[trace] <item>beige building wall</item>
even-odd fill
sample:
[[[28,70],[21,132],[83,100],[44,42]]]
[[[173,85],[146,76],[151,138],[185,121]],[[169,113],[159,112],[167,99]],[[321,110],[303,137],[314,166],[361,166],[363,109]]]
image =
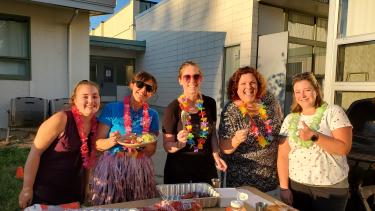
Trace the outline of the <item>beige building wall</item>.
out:
[[[146,51],[143,57],[138,60],[139,69],[146,69],[156,76],[158,81],[158,96],[155,102],[156,105],[165,107],[182,92],[177,80],[177,69],[182,62],[188,60],[193,60],[200,65],[204,75],[204,81],[202,87],[203,93],[215,98],[219,107],[220,104],[222,85],[224,46],[240,45],[240,65],[251,65],[255,66],[256,58],[258,2],[255,0],[234,0],[230,1],[226,0],[164,0],[145,12],[136,17],[137,36],[136,40],[146,40],[147,44]]]
[[[70,91],[78,80],[89,79],[89,38],[88,34],[89,22],[89,17],[88,13],[80,11],[77,17],[73,20],[71,30],[71,60],[70,64],[71,70],[68,75],[67,58],[67,29],[68,23],[75,10],[62,7],[51,7],[40,5],[33,5],[22,2],[5,1],[1,3],[0,13],[30,17],[31,78],[31,81],[9,80],[1,80],[0,87],[0,128],[7,128],[7,112],[11,98],[29,96],[46,98],[48,99],[66,97],[70,95]],[[70,78],[70,83],[67,79]]]
[[[90,35],[108,37],[134,40],[134,35],[135,31],[134,26],[134,17],[136,13],[135,7],[135,3],[136,3],[134,0],[130,0],[128,5],[115,14],[110,18],[104,22],[100,23],[95,29],[90,31]]]

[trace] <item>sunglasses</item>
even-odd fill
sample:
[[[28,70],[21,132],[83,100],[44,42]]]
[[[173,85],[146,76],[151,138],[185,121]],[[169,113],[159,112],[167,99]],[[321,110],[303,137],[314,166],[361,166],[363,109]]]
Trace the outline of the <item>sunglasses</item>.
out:
[[[193,79],[195,80],[193,81],[197,81],[201,80],[201,75],[199,74],[195,74],[193,75],[183,75],[182,78],[185,82],[190,82],[192,78]]]
[[[304,72],[302,73],[297,74],[292,77],[293,80],[301,80],[310,78],[315,75],[311,72]]]
[[[135,84],[137,88],[142,89],[144,87],[146,87],[146,91],[150,93],[154,91],[152,90],[154,90],[152,85],[146,84],[145,82],[141,81],[135,81]]]

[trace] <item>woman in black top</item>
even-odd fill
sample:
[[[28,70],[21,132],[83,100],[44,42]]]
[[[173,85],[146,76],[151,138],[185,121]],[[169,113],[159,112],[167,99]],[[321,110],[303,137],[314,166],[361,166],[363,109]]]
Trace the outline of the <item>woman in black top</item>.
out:
[[[19,207],[23,209],[33,204],[44,204],[53,205],[64,204],[78,201],[83,203],[85,184],[85,171],[92,167],[95,160],[95,143],[97,127],[96,113],[100,106],[99,87],[94,83],[89,81],[83,80],[76,85],[71,98],[71,109],[58,112],[42,123],[39,128],[28,156],[25,166],[25,170],[23,183],[23,187],[19,195]]]
[[[163,121],[163,142],[164,148],[168,153],[164,171],[164,184],[195,182],[203,182],[210,183],[210,180],[217,177],[217,173],[216,168],[224,172],[227,167],[225,162],[219,156],[219,151],[216,130],[216,104],[215,100],[207,96],[202,95],[200,91],[200,85],[202,81],[202,74],[197,64],[188,60],[180,66],[178,80],[183,89],[183,93],[179,98],[172,101],[165,110]]]

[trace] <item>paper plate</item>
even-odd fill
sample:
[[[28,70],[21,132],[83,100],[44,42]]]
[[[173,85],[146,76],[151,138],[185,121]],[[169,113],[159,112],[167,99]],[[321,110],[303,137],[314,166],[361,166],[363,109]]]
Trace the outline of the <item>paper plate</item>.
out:
[[[126,147],[131,148],[136,148],[144,146],[148,144],[150,144],[156,142],[156,138],[154,141],[148,142],[131,143],[126,143],[122,141],[118,141],[119,144]]]

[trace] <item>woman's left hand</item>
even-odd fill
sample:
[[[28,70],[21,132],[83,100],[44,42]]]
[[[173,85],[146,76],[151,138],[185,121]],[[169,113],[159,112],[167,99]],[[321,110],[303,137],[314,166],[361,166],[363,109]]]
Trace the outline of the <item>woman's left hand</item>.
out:
[[[310,129],[308,125],[303,121],[302,122],[303,128],[301,129],[299,129],[299,136],[302,140],[306,140],[305,141],[310,139],[314,134],[314,131]]]
[[[227,165],[225,161],[221,158],[220,157],[218,153],[213,153],[213,156],[215,161],[215,165],[218,170],[223,171],[225,172],[227,168]]]

